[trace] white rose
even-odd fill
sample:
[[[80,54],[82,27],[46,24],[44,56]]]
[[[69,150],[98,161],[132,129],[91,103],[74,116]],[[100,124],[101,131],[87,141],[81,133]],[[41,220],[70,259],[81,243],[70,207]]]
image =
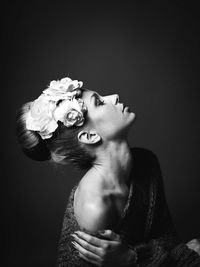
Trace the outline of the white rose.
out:
[[[56,107],[56,103],[48,100],[45,96],[43,94],[31,104],[30,110],[27,115],[26,124],[26,128],[29,130],[38,131],[43,139],[49,138],[50,134],[52,137],[52,131],[53,133],[58,126],[58,125],[53,116],[53,111],[54,111]]]
[[[84,121],[84,118],[82,112],[80,112],[75,109],[71,109],[65,114],[63,124],[68,127],[69,127],[74,125],[79,126],[83,125]]]
[[[83,100],[74,98],[71,100],[65,100],[61,102],[54,112],[54,117],[56,121],[62,121],[65,126],[69,127],[73,125],[77,125],[78,126],[82,125],[84,121],[84,117],[83,114],[86,110]]]
[[[26,128],[29,130],[37,131],[43,139],[47,139],[51,137],[58,126],[58,121],[62,121],[65,126],[69,127],[73,125],[81,126],[84,122],[84,118],[83,114],[87,109],[82,99],[78,98],[82,93],[80,88],[82,87],[83,83],[77,80],[72,80],[66,77],[57,81],[52,81],[47,89],[33,102],[27,115],[26,122]]]
[[[72,80],[68,77],[67,77],[60,80],[56,81],[55,80],[50,83],[49,87],[45,90],[42,92],[45,94],[52,97],[60,97],[60,99],[67,99],[67,97],[72,97],[78,94],[80,94],[80,90],[77,90],[77,92],[72,92],[75,90],[82,87],[83,83],[80,81],[76,80]]]

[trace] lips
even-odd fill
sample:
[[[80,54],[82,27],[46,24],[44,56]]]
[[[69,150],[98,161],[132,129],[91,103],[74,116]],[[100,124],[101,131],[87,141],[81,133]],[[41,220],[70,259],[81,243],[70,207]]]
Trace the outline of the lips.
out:
[[[130,112],[130,108],[127,106],[125,106],[124,111],[126,108],[126,111]]]
[[[123,113],[126,106],[122,103],[119,103],[120,107],[120,108],[122,112]]]
[[[120,103],[122,112],[124,111],[125,105],[122,103]]]
[[[129,107],[123,104],[124,103],[119,103],[121,106],[122,113],[126,110],[124,109],[129,110]]]
[[[123,104],[123,108],[122,112],[124,112],[125,108],[127,108],[129,107]]]

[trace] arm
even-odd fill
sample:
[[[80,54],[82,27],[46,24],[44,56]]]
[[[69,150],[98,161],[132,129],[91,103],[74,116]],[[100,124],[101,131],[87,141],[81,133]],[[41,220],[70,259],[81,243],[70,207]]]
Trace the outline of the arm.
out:
[[[81,204],[78,208],[74,207],[74,195],[75,189],[73,189],[69,198],[67,208],[65,212],[64,217],[62,231],[58,247],[58,254],[57,265],[58,267],[79,266],[83,267],[90,266],[94,266],[90,263],[94,263],[91,260],[88,264],[82,257],[78,257],[78,253],[73,242],[74,240],[72,235],[75,231],[82,230],[94,235],[99,230],[111,225],[114,218],[113,210],[109,210],[111,206],[107,198],[103,201],[98,198],[92,202],[87,198],[81,200]],[[92,252],[90,252],[89,259],[94,258],[96,261],[100,259],[98,255],[96,255]]]
[[[74,238],[70,235],[75,231],[80,230],[80,228],[78,225],[74,215],[73,202],[73,197],[75,189],[73,189],[70,195],[64,217],[63,223],[62,230],[58,246],[57,265],[55,266],[60,267],[66,267],[71,266],[78,267],[76,266],[85,267],[94,266],[89,263],[88,263],[79,257],[77,252],[74,247],[72,243]]]
[[[79,253],[79,257],[87,261],[92,263],[96,266],[116,266],[120,267],[125,266],[134,266],[133,264],[134,256],[135,258],[134,251],[130,249],[126,242],[124,242],[118,234],[116,234],[110,230],[99,231],[99,238],[90,235],[84,232],[76,231],[73,235],[75,242],[75,247]]]
[[[150,197],[147,222],[146,237],[144,242],[131,247],[129,246],[130,250],[126,245],[125,251],[122,247],[120,239],[113,238],[112,234],[109,232],[104,235],[107,240],[110,235],[110,241],[94,238],[81,232],[77,233],[75,240],[85,249],[81,255],[84,255],[86,260],[90,260],[87,257],[88,250],[96,249],[93,251],[102,259],[95,262],[97,266],[104,266],[100,264],[103,262],[112,261],[113,263],[118,262],[122,259],[124,259],[124,266],[150,266],[154,267],[161,266],[182,266],[187,267],[191,266],[195,267],[200,266],[200,257],[195,251],[190,249],[184,244],[180,240],[176,232],[166,203],[160,167],[157,158],[153,155],[151,155],[151,176],[153,180],[152,186],[150,188]],[[80,246],[75,248],[80,251]],[[115,241],[115,243],[111,242]]]
[[[81,204],[77,209],[75,206],[75,214],[78,224],[80,228],[89,233],[97,234],[95,233],[98,231],[107,228],[111,228],[113,225],[115,221],[116,216],[115,215],[114,209],[112,208],[112,204],[110,200],[108,199],[103,199],[99,197],[95,197],[95,198],[87,200],[82,200]]]

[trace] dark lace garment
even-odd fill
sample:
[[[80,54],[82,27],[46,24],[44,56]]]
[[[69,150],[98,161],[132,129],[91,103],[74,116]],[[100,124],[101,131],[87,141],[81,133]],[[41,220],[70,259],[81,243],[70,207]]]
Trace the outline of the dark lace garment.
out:
[[[157,158],[152,152],[141,148],[132,148],[133,160],[133,166],[131,174],[131,180],[129,196],[123,212],[120,221],[116,222],[116,227],[112,230],[121,235],[126,241],[134,252],[133,262],[131,266],[151,267],[166,266],[195,267],[200,266],[200,256],[195,252],[187,247],[178,237],[172,222],[166,202],[160,168]],[[58,256],[57,267],[83,266],[81,267],[94,266],[78,257],[76,252],[71,243],[73,240],[70,234],[80,229],[75,219],[73,207],[73,201],[74,193],[77,187],[76,185],[72,190],[64,216],[63,226],[58,249]]]

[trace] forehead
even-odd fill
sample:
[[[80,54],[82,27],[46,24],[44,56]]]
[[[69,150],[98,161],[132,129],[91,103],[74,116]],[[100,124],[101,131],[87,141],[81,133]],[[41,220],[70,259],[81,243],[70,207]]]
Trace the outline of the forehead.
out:
[[[86,89],[82,89],[82,96],[85,97],[92,95],[94,92],[95,94],[95,91]],[[96,91],[96,93],[97,93],[97,92]]]

